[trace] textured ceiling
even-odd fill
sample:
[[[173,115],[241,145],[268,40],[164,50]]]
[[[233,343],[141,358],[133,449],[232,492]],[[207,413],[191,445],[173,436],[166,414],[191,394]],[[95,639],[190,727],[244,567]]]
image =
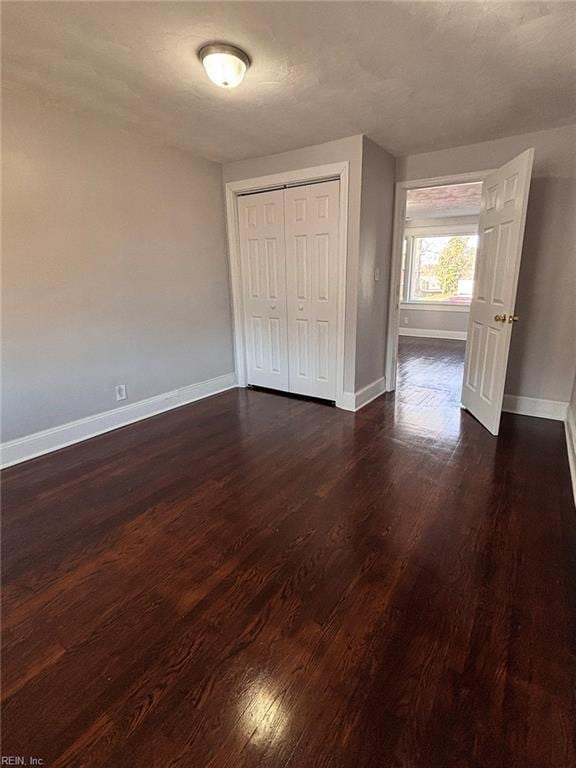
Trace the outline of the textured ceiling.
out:
[[[479,215],[480,211],[482,183],[478,182],[431,187],[408,190],[406,197],[406,218],[417,219],[462,216],[474,216]]]
[[[8,90],[41,89],[45,99],[94,109],[115,116],[139,131],[151,132],[167,142],[219,161],[269,154],[363,132],[396,155],[464,144],[576,121],[576,2],[489,2],[277,2],[205,2],[3,2],[3,79]],[[254,58],[243,86],[230,92],[214,87],[206,78],[194,52],[204,42],[223,39],[241,45]]]

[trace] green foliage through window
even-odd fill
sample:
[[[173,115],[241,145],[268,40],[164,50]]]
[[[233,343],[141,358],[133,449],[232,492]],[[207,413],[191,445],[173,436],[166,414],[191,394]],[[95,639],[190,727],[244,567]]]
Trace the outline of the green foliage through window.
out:
[[[477,235],[433,234],[408,236],[405,241],[405,252],[403,256],[402,273],[403,296],[404,300],[420,302],[439,302],[455,304],[469,304],[472,293],[477,242]]]
[[[475,250],[467,243],[465,238],[461,237],[452,237],[447,244],[442,250],[438,261],[437,272],[438,280],[445,294],[455,294],[458,289],[459,281],[463,279],[472,280],[474,275],[474,270]]]

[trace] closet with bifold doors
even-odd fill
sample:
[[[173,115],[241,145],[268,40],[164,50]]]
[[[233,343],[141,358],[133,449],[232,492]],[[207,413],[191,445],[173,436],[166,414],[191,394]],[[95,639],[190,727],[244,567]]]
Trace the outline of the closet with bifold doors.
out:
[[[238,196],[238,212],[248,384],[335,401],[336,387],[339,201],[339,180],[321,182]]]

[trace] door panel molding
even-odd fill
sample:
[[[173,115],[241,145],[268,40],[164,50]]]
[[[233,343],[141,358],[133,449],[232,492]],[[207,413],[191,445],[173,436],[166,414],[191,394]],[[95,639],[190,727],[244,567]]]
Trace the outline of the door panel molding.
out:
[[[290,392],[332,400],[336,400],[336,343],[338,220],[339,180],[285,190],[285,212],[287,311]],[[292,365],[293,360],[298,360],[298,368]],[[301,362],[305,357],[306,365]]]
[[[462,390],[462,404],[494,435],[498,435],[503,402],[509,350],[514,322],[516,297],[534,153],[534,149],[528,149],[495,171],[484,181],[479,222],[479,238],[476,262],[477,277],[470,307],[468,332],[476,341],[467,345]]]
[[[261,386],[283,389],[287,388],[289,380],[286,299],[285,238],[284,217],[284,190],[275,190],[252,197],[240,198],[238,202],[240,265],[243,281],[243,307],[247,341],[247,362],[246,369],[249,383]]]
[[[349,179],[349,161],[330,164],[281,173],[229,182],[225,185],[230,274],[231,278],[234,333],[234,343],[235,365],[238,386],[245,387],[248,381],[247,376],[248,365],[246,337],[248,330],[246,326],[243,287],[238,209],[238,198],[247,193],[266,191],[279,188],[338,179],[340,183],[338,230],[336,303],[336,350],[335,399],[337,407],[346,407],[347,402],[344,391],[344,376],[345,354],[344,341],[346,310],[346,282]],[[318,216],[328,215],[328,211],[319,205]]]

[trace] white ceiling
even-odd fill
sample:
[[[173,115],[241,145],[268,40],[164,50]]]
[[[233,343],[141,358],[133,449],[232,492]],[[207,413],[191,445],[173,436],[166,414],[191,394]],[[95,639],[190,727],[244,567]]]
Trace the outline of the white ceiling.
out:
[[[472,216],[478,216],[480,212],[482,182],[474,182],[413,189],[406,192],[406,219],[421,219]]]
[[[3,2],[3,83],[11,90],[41,88],[46,99],[91,108],[116,117],[140,131],[148,131],[170,143],[219,161],[269,154],[363,132],[397,156],[576,122],[576,2],[481,2],[230,2]],[[254,62],[242,87],[232,91],[215,88],[206,78],[195,54],[201,43],[222,39],[246,48]]]

